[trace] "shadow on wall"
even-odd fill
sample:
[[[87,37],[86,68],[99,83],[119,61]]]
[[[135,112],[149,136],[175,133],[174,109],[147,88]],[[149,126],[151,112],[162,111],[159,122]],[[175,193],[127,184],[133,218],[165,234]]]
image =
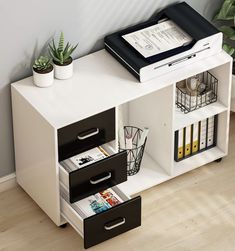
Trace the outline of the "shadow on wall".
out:
[[[14,172],[14,162],[13,139],[11,136],[13,132],[12,126],[11,105],[10,91],[10,87],[9,85],[5,85],[1,87],[0,92],[0,108],[1,106],[0,115],[0,173],[4,175]],[[12,157],[9,163],[9,155],[13,156]]]
[[[39,45],[38,41],[36,41],[32,54],[29,54],[29,52],[25,51],[24,55],[24,59],[14,67],[13,68],[10,74],[9,78],[9,82],[12,83],[20,80],[24,78],[28,77],[32,75],[32,66],[34,63],[35,59],[39,57],[41,55],[48,55],[48,44],[53,40],[51,39],[55,36],[51,36],[44,44],[43,46]]]
[[[0,173],[1,173],[0,177],[8,174],[14,172],[14,149],[13,138],[12,115],[11,104],[10,83],[14,82],[32,75],[32,66],[35,60],[39,55],[43,54],[47,54],[48,48],[48,43],[51,41],[52,37],[47,40],[43,46],[39,46],[38,41],[36,41],[32,54],[26,51],[24,52],[20,62],[15,65],[8,76],[6,83],[1,83],[0,90],[0,140]],[[9,160],[9,156],[13,156],[10,158]]]

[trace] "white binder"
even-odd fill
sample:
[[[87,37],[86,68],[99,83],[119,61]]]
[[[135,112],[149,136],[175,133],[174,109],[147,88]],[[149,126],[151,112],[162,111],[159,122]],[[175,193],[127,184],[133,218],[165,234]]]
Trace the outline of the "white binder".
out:
[[[207,119],[203,120],[200,123],[200,139],[199,150],[202,150],[206,148],[206,142],[207,144],[206,140],[207,126]]]
[[[215,118],[214,116],[209,118],[208,119],[208,128],[207,143],[207,147],[212,146],[214,143],[214,128]]]

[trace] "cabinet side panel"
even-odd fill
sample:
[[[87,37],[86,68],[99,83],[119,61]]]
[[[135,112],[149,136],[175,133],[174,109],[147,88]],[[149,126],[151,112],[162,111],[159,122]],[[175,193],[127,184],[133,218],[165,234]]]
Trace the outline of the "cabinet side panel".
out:
[[[230,62],[227,63],[217,67],[210,70],[209,70],[218,80],[218,100],[224,104],[224,105],[230,109],[231,95],[231,90],[232,72],[232,63]]]
[[[56,131],[26,100],[22,97],[14,87],[12,87],[12,103],[13,119],[14,137],[15,159],[17,182],[47,214],[57,225],[60,225],[60,215],[59,192],[59,170],[57,164],[57,155],[56,146],[57,142]]]
[[[218,119],[217,136],[217,145],[227,156],[228,152],[229,134],[229,128],[230,114],[229,110],[218,115]]]
[[[230,111],[231,96],[232,78],[232,60],[229,61],[229,62],[217,67],[209,71],[218,79],[218,100],[224,104],[228,108],[228,112],[221,113],[219,116],[218,122],[217,143],[218,147],[226,154],[228,153],[229,133]]]
[[[156,162],[171,176],[172,172],[174,147],[173,116],[174,98],[174,89],[173,85],[172,85],[158,91],[140,98],[133,101],[129,102],[129,118],[130,124],[141,128],[145,127],[149,127],[149,132],[146,145],[146,151],[152,158]]]

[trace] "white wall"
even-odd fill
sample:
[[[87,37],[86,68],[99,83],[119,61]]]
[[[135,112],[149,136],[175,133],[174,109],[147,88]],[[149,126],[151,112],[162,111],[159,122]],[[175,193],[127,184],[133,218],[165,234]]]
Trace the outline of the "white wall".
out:
[[[124,27],[148,19],[154,12],[167,5],[177,1],[171,0],[71,0],[67,1],[49,0],[43,0],[39,1],[33,0],[0,0],[0,22],[1,26],[0,37],[0,140],[0,177],[8,174],[14,171],[14,162],[12,128],[10,97],[10,83],[25,77],[31,75],[31,67],[33,58],[41,51],[53,36],[63,30],[66,38],[75,44],[78,40],[79,44],[78,49],[74,56],[76,58],[97,50],[103,47],[103,37],[107,34]],[[213,14],[220,4],[222,0],[188,0],[187,2],[207,18],[210,19]]]

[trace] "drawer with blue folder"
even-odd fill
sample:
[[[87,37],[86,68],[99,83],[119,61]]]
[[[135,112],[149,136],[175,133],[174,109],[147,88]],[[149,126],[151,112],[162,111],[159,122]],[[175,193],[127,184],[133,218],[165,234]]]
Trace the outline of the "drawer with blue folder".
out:
[[[218,115],[213,116],[200,121],[194,123],[190,125],[175,131],[175,141],[174,156],[174,160],[178,162],[184,159],[201,152],[209,149],[215,146],[216,146],[217,137],[217,133]]]

